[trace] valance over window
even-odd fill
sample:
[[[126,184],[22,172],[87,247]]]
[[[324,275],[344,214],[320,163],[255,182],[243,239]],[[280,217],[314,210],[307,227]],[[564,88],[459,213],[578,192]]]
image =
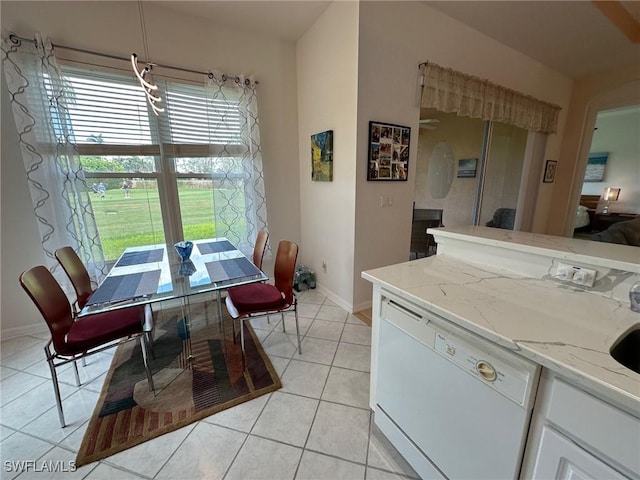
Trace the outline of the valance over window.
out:
[[[534,132],[547,134],[556,132],[560,107],[476,77],[428,62],[420,66],[423,89],[420,107],[433,108],[443,112],[509,124]]]

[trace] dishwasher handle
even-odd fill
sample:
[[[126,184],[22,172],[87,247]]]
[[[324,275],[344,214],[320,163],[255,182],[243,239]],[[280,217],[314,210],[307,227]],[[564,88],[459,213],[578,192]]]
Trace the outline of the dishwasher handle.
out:
[[[388,322],[416,340],[429,349],[433,350],[434,346],[436,331],[430,324],[430,319],[425,312],[421,313],[406,305],[388,298],[383,301],[387,304],[381,320]]]
[[[422,321],[424,317],[424,316],[401,304],[391,299],[388,299],[388,303],[391,305],[400,309],[405,313],[412,317],[417,321]]]

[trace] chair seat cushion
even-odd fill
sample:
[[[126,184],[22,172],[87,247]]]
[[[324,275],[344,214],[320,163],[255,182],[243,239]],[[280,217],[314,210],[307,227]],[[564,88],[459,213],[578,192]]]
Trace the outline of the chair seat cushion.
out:
[[[261,283],[256,283],[228,289],[228,295],[236,309],[241,314],[277,310],[288,307],[280,291],[273,285]]]
[[[74,322],[69,331],[66,338],[66,345],[70,353],[79,353],[115,340],[142,332],[143,310],[141,307],[132,307],[88,316],[81,318]]]

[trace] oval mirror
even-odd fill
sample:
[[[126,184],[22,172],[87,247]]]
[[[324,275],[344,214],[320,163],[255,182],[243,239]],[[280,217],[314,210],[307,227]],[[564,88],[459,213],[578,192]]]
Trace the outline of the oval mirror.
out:
[[[427,180],[429,190],[433,199],[438,199],[445,198],[451,187],[455,169],[455,165],[453,151],[449,144],[445,142],[440,142],[435,147],[429,159],[428,165]]]

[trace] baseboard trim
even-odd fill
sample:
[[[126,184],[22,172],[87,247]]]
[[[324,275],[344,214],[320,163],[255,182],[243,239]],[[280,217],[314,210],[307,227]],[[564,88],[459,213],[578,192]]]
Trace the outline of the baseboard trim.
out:
[[[352,314],[364,310],[368,309],[372,307],[372,300],[367,301],[354,305],[346,301],[334,292],[330,290],[318,282],[316,287],[319,292],[324,295],[339,306],[346,310]]]
[[[324,295],[339,306],[351,313],[353,313],[353,309],[351,303],[347,302],[334,292],[328,289],[321,284],[317,284],[317,289]]]
[[[358,312],[372,308],[372,299],[368,301],[362,302],[354,306],[354,312]]]

